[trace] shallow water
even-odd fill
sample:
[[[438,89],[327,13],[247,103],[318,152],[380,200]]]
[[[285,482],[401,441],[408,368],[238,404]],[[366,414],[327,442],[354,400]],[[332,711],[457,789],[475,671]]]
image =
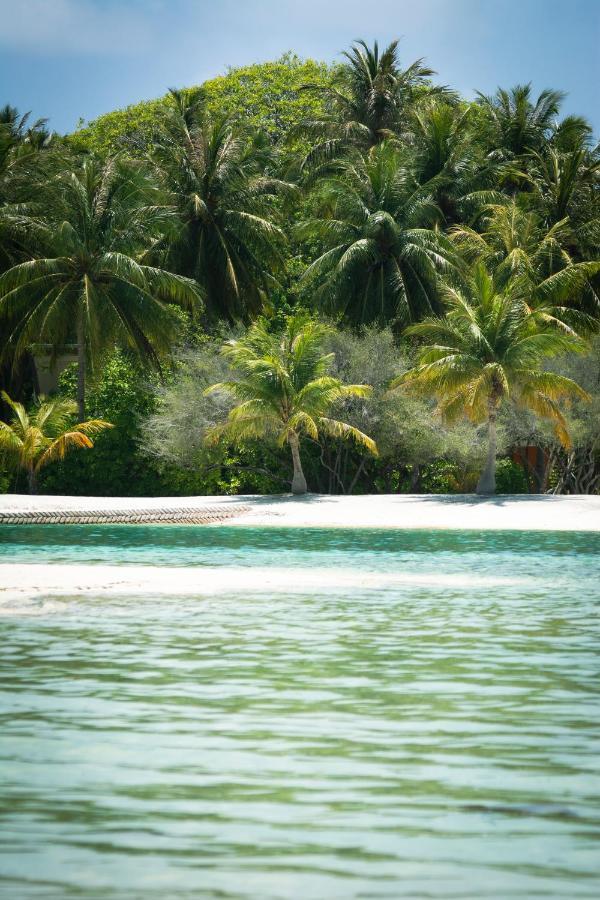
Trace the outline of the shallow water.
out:
[[[600,619],[600,534],[353,531],[233,528],[74,526],[0,529],[0,562],[172,565],[173,596],[35,597],[0,620],[0,831],[0,894],[13,898],[272,898],[598,897],[600,893]],[[177,597],[177,566],[261,566],[289,568],[297,589],[305,567],[350,572],[430,574],[439,582],[305,593],[246,591],[242,582],[235,594]]]

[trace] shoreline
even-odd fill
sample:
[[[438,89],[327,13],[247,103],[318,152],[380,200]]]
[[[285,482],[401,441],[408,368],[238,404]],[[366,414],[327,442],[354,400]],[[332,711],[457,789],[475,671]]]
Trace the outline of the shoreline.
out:
[[[570,531],[600,531],[600,496],[504,495],[481,497],[474,495],[361,495],[349,496],[308,494],[297,498],[290,495],[264,496],[243,495],[190,497],[137,497],[119,498],[0,494],[0,530],[5,517],[35,517],[33,524],[66,524],[59,516],[85,518],[85,524],[115,523],[148,524],[205,524],[209,527],[230,526],[321,528],[373,528],[451,530]]]

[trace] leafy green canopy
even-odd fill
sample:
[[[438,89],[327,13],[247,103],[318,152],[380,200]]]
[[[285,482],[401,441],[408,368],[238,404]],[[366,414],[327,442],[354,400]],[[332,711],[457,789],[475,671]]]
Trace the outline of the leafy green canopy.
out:
[[[292,54],[286,54],[276,61],[230,69],[225,75],[208,80],[200,86],[208,115],[240,123],[244,126],[265,131],[274,142],[283,143],[291,132],[305,120],[323,114],[323,102],[320,97],[301,91],[301,87],[308,82],[324,86],[331,82],[332,69],[325,64],[310,60],[302,60]],[[170,106],[170,94],[161,98],[142,102],[105,114],[77,130],[70,138],[74,146],[104,155],[127,149],[130,153],[143,154],[152,146],[160,121]]]

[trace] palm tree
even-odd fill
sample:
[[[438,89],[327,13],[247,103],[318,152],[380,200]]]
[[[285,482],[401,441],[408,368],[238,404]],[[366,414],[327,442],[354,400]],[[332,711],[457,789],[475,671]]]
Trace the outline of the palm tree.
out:
[[[540,213],[549,225],[555,224],[568,216],[576,228],[589,229],[591,224],[596,235],[596,253],[598,249],[598,232],[600,228],[600,215],[598,209],[598,192],[600,188],[600,145],[591,150],[583,146],[564,151],[549,146],[543,153],[534,153],[527,177],[534,195],[534,200]]]
[[[348,385],[328,374],[334,354],[323,353],[323,343],[329,329],[299,313],[287,319],[284,330],[277,334],[270,333],[265,321],[261,320],[251,327],[244,339],[227,341],[222,351],[238,379],[213,385],[206,393],[225,390],[237,401],[224,424],[214,427],[209,434],[209,440],[214,442],[224,438],[234,442],[260,438],[275,439],[280,446],[288,445],[291,451],[293,466],[292,493],[302,494],[308,491],[300,456],[300,439],[305,435],[316,441],[321,433],[337,438],[351,438],[376,455],[377,451],[374,441],[357,428],[329,416],[337,402],[350,397],[366,397],[371,392],[367,385]]]
[[[346,61],[339,69],[333,86],[307,85],[303,89],[321,93],[330,107],[327,119],[303,123],[302,130],[316,135],[320,140],[304,160],[303,167],[338,156],[349,148],[356,148],[365,151],[383,141],[400,135],[406,128],[411,110],[416,98],[424,95],[443,94],[450,96],[448,88],[431,86],[428,79],[436,72],[419,59],[405,69],[401,69],[398,57],[398,40],[394,40],[380,53],[377,42],[370,48],[362,39],[354,43],[349,51],[343,53]]]
[[[341,313],[352,325],[377,322],[387,326],[390,322],[405,324],[437,309],[437,270],[448,265],[450,248],[439,233],[432,230],[441,219],[441,213],[425,189],[418,184],[404,154],[389,141],[373,148],[365,158],[339,163],[337,173],[322,180],[316,190],[317,216],[300,224],[298,237],[318,242],[324,250],[304,273],[302,280],[327,312]]]
[[[573,238],[569,218],[565,218],[548,227],[537,213],[512,200],[484,206],[478,218],[479,230],[466,225],[458,225],[451,229],[450,238],[459,248],[469,270],[477,261],[482,261],[493,275],[496,288],[503,289],[510,280],[512,294],[519,297],[539,318],[565,329],[571,328],[593,330],[600,308],[600,303],[592,285],[592,279],[600,267],[597,263],[589,262],[578,263],[573,260],[570,249]]]
[[[588,399],[587,393],[569,378],[543,370],[543,362],[552,355],[585,350],[586,344],[580,337],[557,330],[552,324],[544,325],[534,318],[524,303],[513,295],[510,282],[502,290],[498,290],[483,264],[479,263],[463,289],[445,288],[447,311],[445,318],[430,318],[407,329],[406,333],[425,341],[418,353],[416,366],[392,383],[392,387],[404,384],[437,397],[443,414],[451,421],[464,413],[475,422],[487,422],[489,453],[477,487],[477,494],[495,493],[496,422],[499,408],[508,399],[552,421],[558,438],[565,447],[571,443],[559,401],[573,397]]]
[[[443,214],[445,223],[462,220],[460,206],[462,198],[471,196],[475,191],[490,186],[489,168],[480,147],[475,140],[471,125],[474,117],[472,105],[456,105],[440,99],[433,98],[415,109],[412,119],[412,144],[414,151],[414,170],[417,181],[426,187]]]
[[[284,239],[283,233],[273,220],[273,195],[289,186],[264,174],[273,161],[272,152],[260,135],[252,135],[237,129],[226,119],[210,119],[204,112],[201,92],[172,91],[171,106],[154,150],[154,158],[158,174],[176,218],[175,231],[166,237],[166,263],[172,270],[196,279],[203,287],[207,308],[213,315],[231,321],[244,320],[262,311],[276,282],[273,276],[282,266],[281,249]]]
[[[85,418],[85,387],[87,366],[101,351],[119,341],[133,347],[143,357],[158,365],[159,352],[167,350],[174,331],[174,320],[164,301],[176,303],[192,308],[199,303],[198,287],[189,279],[139,263],[136,258],[139,248],[150,242],[157,228],[158,214],[142,203],[131,173],[115,158],[103,165],[91,158],[85,160],[79,169],[62,174],[51,183],[47,190],[48,213],[43,219],[21,214],[9,216],[8,220],[29,244],[29,259],[14,266],[0,276],[0,318],[5,336],[4,354],[19,356],[33,343],[46,343],[57,349],[74,340],[77,346],[78,368],[77,400],[80,420]]]
[[[30,124],[29,123],[31,113],[20,114],[16,107],[7,104],[0,109],[0,130],[5,130],[12,138],[15,144],[29,143],[38,149],[49,144],[52,136],[46,127],[48,119],[41,118]]]
[[[12,417],[9,423],[0,422],[0,455],[5,457],[17,467],[27,472],[29,493],[36,493],[38,476],[41,469],[49,463],[63,459],[67,453],[76,448],[93,448],[93,443],[89,436],[113,427],[110,423],[96,419],[69,426],[69,422],[77,410],[76,404],[72,401],[58,399],[48,400],[40,399],[29,414],[22,404],[12,400],[3,390],[1,395],[4,402],[12,411]]]
[[[482,107],[489,124],[488,146],[496,158],[501,160],[514,159],[532,151],[539,151],[551,137],[564,95],[562,92],[548,89],[542,91],[534,102],[531,95],[531,84],[517,85],[509,90],[499,88],[493,96],[477,93],[477,103]]]

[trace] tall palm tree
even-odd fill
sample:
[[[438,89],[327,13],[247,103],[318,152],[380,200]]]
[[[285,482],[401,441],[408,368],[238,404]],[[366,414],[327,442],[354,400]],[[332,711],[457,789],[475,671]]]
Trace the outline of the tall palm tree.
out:
[[[303,133],[310,132],[318,138],[318,142],[304,161],[304,167],[338,156],[349,148],[356,148],[365,151],[383,141],[400,135],[406,127],[416,97],[424,94],[443,93],[450,95],[447,89],[430,85],[429,78],[436,73],[419,59],[405,69],[401,68],[398,56],[398,40],[393,40],[381,53],[376,41],[371,49],[362,39],[354,43],[349,51],[343,52],[346,62],[340,66],[333,86],[306,85],[305,89],[323,94],[330,110],[327,118],[303,123]]]
[[[527,175],[534,197],[536,208],[548,225],[553,225],[568,216],[573,226],[574,250],[585,253],[586,235],[592,231],[596,236],[595,256],[600,248],[600,211],[598,201],[600,186],[600,145],[590,150],[583,145],[565,152],[550,146],[541,153],[534,153]],[[578,243],[578,235],[584,233]]]
[[[323,342],[329,331],[326,327],[299,313],[287,320],[285,328],[278,334],[270,333],[262,320],[252,326],[244,338],[227,342],[221,350],[238,378],[214,385],[207,392],[226,391],[237,401],[224,424],[214,427],[209,434],[209,440],[215,441],[225,438],[233,442],[259,438],[275,439],[280,446],[289,445],[293,464],[292,493],[302,494],[308,490],[300,455],[300,443],[304,434],[316,441],[321,433],[337,438],[351,438],[376,455],[377,451],[374,441],[357,428],[331,417],[331,409],[344,398],[368,396],[371,388],[365,385],[349,385],[328,374],[334,355],[323,353]]]
[[[93,443],[89,436],[97,434],[106,429],[112,427],[111,423],[96,419],[73,425],[69,424],[77,408],[74,402],[60,399],[46,400],[40,399],[29,414],[23,405],[12,400],[3,390],[1,396],[13,413],[9,423],[0,421],[0,455],[18,468],[23,469],[27,473],[29,492],[34,494],[37,489],[37,480],[41,469],[50,463],[64,458],[67,453],[76,448],[93,448]]]
[[[405,324],[437,309],[437,270],[447,266],[450,249],[440,234],[432,229],[441,221],[441,213],[425,189],[418,184],[406,156],[395,146],[388,142],[374,147],[365,158],[339,163],[337,172],[322,180],[316,190],[317,216],[299,225],[298,234],[301,239],[317,241],[323,251],[304,273],[302,281],[328,313],[341,313],[346,320],[354,324],[378,322],[386,325],[392,322]]]
[[[176,218],[175,230],[166,236],[166,263],[172,270],[196,279],[203,287],[207,309],[214,315],[231,321],[244,320],[262,311],[276,282],[274,276],[281,267],[284,235],[273,219],[273,195],[288,186],[266,174],[272,162],[272,152],[261,136],[244,132],[225,119],[211,119],[204,113],[202,93],[172,90],[171,105],[154,149],[154,162]]]
[[[477,101],[486,115],[489,125],[488,146],[498,159],[514,159],[532,151],[540,150],[551,137],[564,95],[562,92],[548,89],[542,91],[536,100],[532,99],[531,84],[516,86],[509,90],[499,88],[494,95],[488,95],[478,92]]]
[[[412,119],[412,145],[414,149],[414,173],[420,184],[426,185],[443,214],[445,222],[461,221],[461,199],[488,185],[489,180],[485,158],[475,140],[472,127],[473,109],[471,105],[458,105],[434,98],[416,107]]]
[[[138,262],[136,258],[140,250],[152,240],[157,226],[157,212],[144,205],[132,179],[133,175],[115,158],[102,165],[90,157],[79,168],[62,174],[46,187],[48,212],[44,219],[20,214],[7,217],[28,245],[29,258],[0,275],[0,319],[5,337],[4,354],[20,356],[32,343],[46,343],[56,350],[73,341],[77,347],[78,375],[77,399],[80,419],[85,418],[85,387],[87,367],[101,351],[119,341],[132,347],[151,362],[158,363],[160,351],[167,351],[174,329],[174,320],[164,301],[178,303],[191,308],[199,303],[198,287],[191,280]]]
[[[587,393],[570,378],[543,370],[544,361],[553,355],[585,350],[586,343],[576,335],[563,332],[534,318],[524,303],[512,294],[510,281],[503,290],[498,290],[483,264],[478,263],[472,277],[462,289],[445,287],[447,310],[445,318],[431,318],[409,327],[406,333],[422,340],[424,345],[418,350],[417,365],[392,383],[392,387],[403,384],[437,397],[442,412],[449,421],[465,414],[474,422],[487,422],[488,438],[487,460],[477,486],[477,494],[495,493],[496,427],[498,411],[504,402],[510,400],[552,421],[558,438],[564,446],[569,446],[570,440],[560,402],[571,397],[588,398]]]

